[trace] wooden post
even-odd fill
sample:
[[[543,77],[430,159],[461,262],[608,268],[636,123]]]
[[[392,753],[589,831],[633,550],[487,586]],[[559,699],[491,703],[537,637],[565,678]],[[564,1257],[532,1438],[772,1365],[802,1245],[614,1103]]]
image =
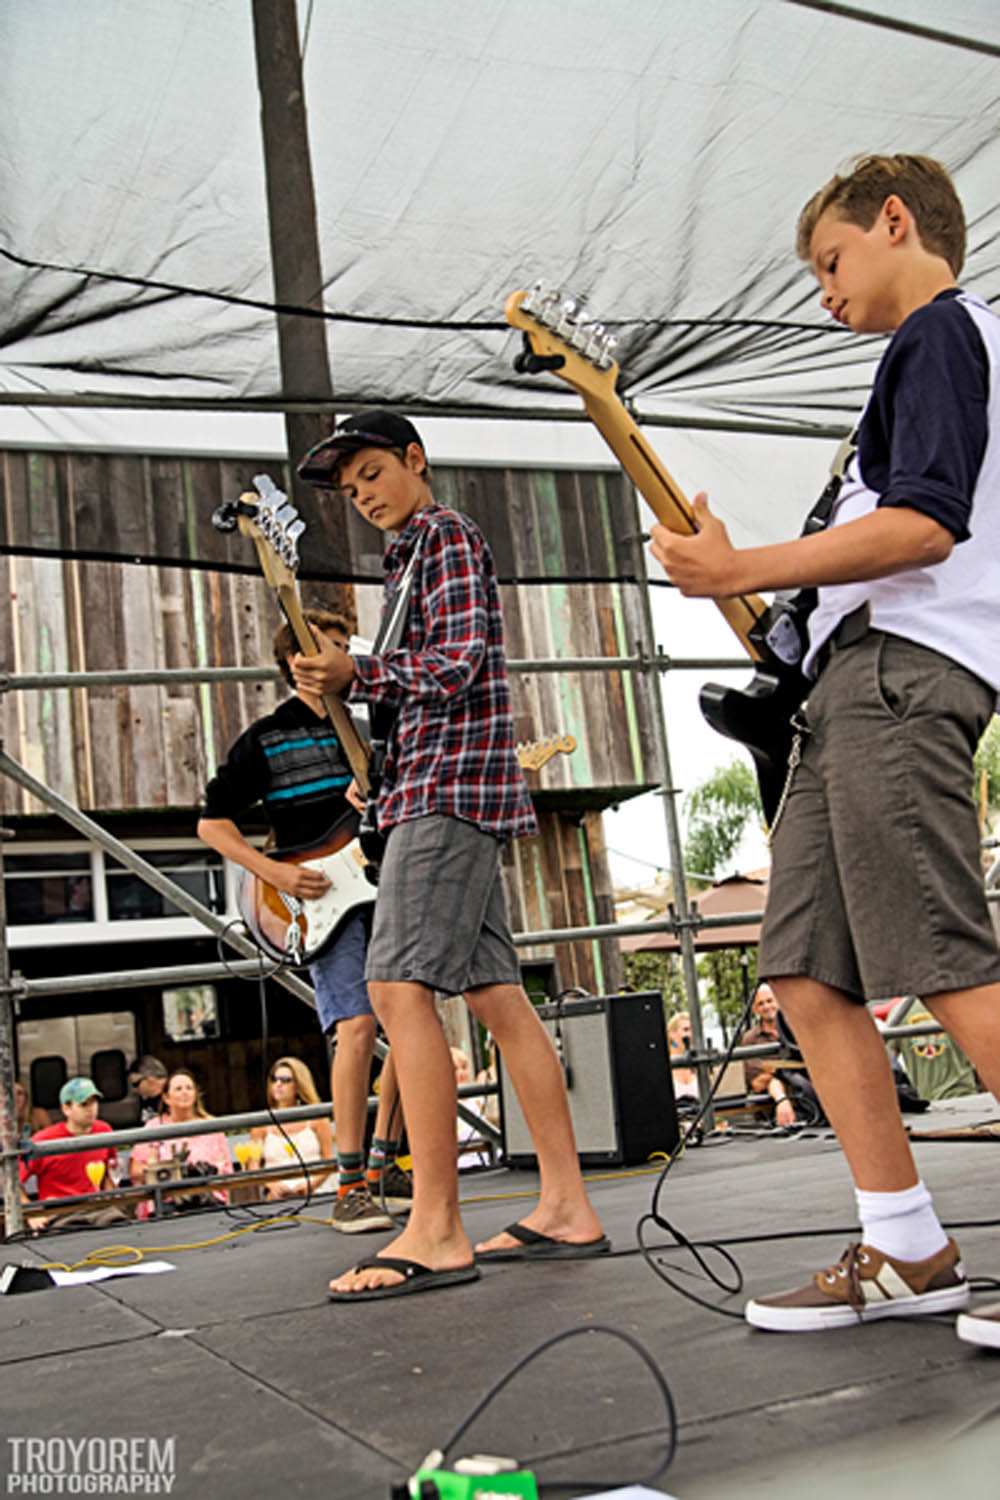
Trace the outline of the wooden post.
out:
[[[323,281],[302,74],[295,0],[253,0],[253,20],[267,198],[274,298],[279,303],[322,308]],[[328,402],[328,411],[285,413],[286,438],[291,464],[293,497],[301,504],[302,491],[313,493],[294,476],[295,465],[305,452],[330,431],[334,421],[332,381],[327,349],[327,324],[321,319],[278,314],[277,323],[282,393],[286,399]],[[329,584],[325,590],[327,606],[342,612],[352,621],[356,618],[353,586]]]

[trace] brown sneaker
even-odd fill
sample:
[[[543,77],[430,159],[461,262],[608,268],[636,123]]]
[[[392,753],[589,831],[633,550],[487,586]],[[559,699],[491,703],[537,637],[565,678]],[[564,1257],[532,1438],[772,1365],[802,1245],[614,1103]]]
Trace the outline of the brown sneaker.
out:
[[[982,1347],[1000,1350],[1000,1304],[993,1304],[962,1315],[957,1320],[956,1330],[959,1338],[965,1341]]]
[[[405,1213],[413,1208],[413,1187],[411,1177],[395,1161],[384,1167],[378,1178],[368,1177],[368,1187],[374,1202],[392,1213]]]
[[[362,1233],[395,1228],[393,1219],[373,1201],[367,1187],[362,1186],[350,1190],[338,1198],[331,1212],[330,1223],[333,1228],[344,1233]]]
[[[966,1308],[969,1301],[969,1290],[956,1243],[951,1239],[940,1252],[920,1262],[896,1260],[867,1245],[850,1244],[838,1263],[816,1274],[806,1286],[791,1292],[749,1301],[744,1313],[751,1326],[771,1331],[808,1332],[844,1327],[892,1316],[918,1316]],[[996,1330],[1000,1344],[1000,1322]]]

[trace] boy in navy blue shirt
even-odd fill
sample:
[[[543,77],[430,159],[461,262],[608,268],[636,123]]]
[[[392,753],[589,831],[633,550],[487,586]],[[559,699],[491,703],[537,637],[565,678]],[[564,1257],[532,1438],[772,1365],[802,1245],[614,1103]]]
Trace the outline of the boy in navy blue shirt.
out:
[[[857,432],[857,445],[827,529],[781,544],[736,550],[702,494],[694,500],[699,534],[683,539],[654,526],[653,551],[683,594],[719,598],[761,590],[818,588],[803,665],[812,685],[803,708],[802,760],[787,781],[787,800],[773,832],[773,870],[758,962],[797,1038],[814,1083],[844,1149],[856,1187],[863,1241],[802,1288],[749,1302],[749,1323],[772,1331],[817,1331],[892,1316],[966,1309],[970,1293],[956,1245],[945,1235],[916,1168],[900,1118],[886,1052],[863,1001],[889,995],[918,993],[996,1094],[1000,1089],[1000,957],[985,904],[971,758],[993,712],[1000,681],[1000,319],[956,284],[966,253],[964,211],[945,168],[928,158],[901,155],[865,157],[811,198],[800,216],[797,249],[819,279],[822,306],[856,334],[892,334]],[[1000,1307],[959,1317],[960,1337],[1000,1348]]]

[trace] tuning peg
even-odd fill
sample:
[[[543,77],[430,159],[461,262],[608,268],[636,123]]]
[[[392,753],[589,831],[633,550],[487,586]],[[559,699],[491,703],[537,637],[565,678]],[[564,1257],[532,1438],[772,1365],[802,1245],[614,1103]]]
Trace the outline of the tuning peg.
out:
[[[542,282],[536,282],[532,288],[526,293],[522,300],[521,306],[523,311],[533,315],[543,299],[544,291]]]
[[[588,324],[585,331],[587,336],[583,350],[585,357],[595,362],[599,359],[608,336],[605,325],[598,323]]]
[[[557,311],[562,301],[562,292],[557,290],[551,290],[541,296],[535,316],[544,326],[555,327]]]
[[[583,299],[572,296],[566,296],[561,302],[559,309],[559,316],[555,326],[555,331],[559,336],[566,337],[580,324],[583,305]]]
[[[596,362],[599,368],[604,369],[608,369],[614,361],[614,351],[620,341],[614,336],[610,335],[606,335],[603,342],[603,346]]]

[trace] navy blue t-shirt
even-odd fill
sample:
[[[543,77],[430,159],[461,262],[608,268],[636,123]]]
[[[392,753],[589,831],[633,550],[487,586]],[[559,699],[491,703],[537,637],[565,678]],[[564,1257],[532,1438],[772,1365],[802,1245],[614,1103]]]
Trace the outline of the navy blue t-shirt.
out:
[[[879,495],[879,505],[908,506],[940,522],[959,542],[968,539],[972,496],[988,441],[989,360],[979,331],[958,300],[959,288],[949,288],[909,315],[895,333],[879,365],[870,399],[858,428],[858,464],[865,484]]]

